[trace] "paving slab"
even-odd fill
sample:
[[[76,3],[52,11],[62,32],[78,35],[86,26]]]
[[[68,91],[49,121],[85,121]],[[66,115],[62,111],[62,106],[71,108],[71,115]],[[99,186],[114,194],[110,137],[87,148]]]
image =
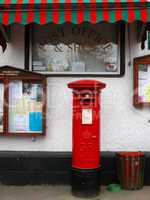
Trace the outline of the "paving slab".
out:
[[[0,200],[85,200],[85,198],[79,198],[72,196],[71,192],[71,188],[68,186],[49,186],[45,185],[39,186],[5,186],[1,185],[0,188]],[[124,191],[114,193],[107,191],[105,187],[102,187],[101,192],[99,196],[94,198],[88,198],[88,200],[150,200],[150,187],[145,187],[141,190],[135,191]]]

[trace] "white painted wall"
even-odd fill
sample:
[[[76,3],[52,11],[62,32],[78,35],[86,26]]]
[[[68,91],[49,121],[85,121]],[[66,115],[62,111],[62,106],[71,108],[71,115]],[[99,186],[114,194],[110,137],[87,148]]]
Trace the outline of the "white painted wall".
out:
[[[133,80],[132,73],[133,75],[133,70],[132,66],[128,66],[129,56],[128,43],[128,39],[126,36],[126,72],[124,77],[120,78],[93,78],[104,82],[107,84],[107,88],[103,90],[102,97],[101,127],[101,150],[105,151],[136,150],[150,151],[150,123],[147,122],[150,118],[150,111],[146,109],[140,110],[134,108],[132,104],[133,84],[132,85]],[[17,137],[8,138],[6,137],[0,137],[0,150],[33,151],[71,151],[71,141],[72,137],[71,124],[72,120],[71,117],[72,113],[71,108],[71,90],[67,88],[67,83],[79,79],[69,77],[59,78],[53,77],[48,79],[48,96],[47,111],[48,109],[47,118],[47,136],[42,138],[38,138],[33,142],[31,138]],[[4,55],[0,54],[0,65],[4,65],[6,64],[13,65],[17,67],[24,67],[24,29],[17,26],[18,27],[13,28],[12,41]],[[135,25],[132,25],[130,37],[131,41],[131,57],[144,54],[144,52],[140,51],[139,44],[136,43]]]

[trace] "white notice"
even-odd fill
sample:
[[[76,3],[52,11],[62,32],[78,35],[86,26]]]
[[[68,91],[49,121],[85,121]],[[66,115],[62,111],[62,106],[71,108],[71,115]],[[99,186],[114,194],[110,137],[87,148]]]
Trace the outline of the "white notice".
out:
[[[82,109],[82,124],[92,124],[92,109]]]
[[[22,81],[16,81],[18,80],[14,81],[11,81],[9,84],[9,97],[10,105],[11,103],[14,99],[18,99],[22,98]]]
[[[28,122],[29,124],[28,119],[28,115],[24,114],[16,114],[14,117],[13,131],[17,131],[15,132],[20,131],[24,131],[24,132],[28,131],[29,127],[28,129]]]

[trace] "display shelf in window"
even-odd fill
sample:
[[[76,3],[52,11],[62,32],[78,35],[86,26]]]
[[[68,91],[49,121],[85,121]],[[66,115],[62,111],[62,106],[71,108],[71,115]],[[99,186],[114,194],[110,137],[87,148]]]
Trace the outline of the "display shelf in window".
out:
[[[46,131],[46,79],[44,75],[39,74],[26,71],[11,67],[7,66],[0,68],[0,81],[1,79],[0,86],[0,133],[3,133],[3,135],[9,135],[30,136],[44,136]]]
[[[144,107],[142,106],[149,107],[150,105],[150,55],[145,55],[147,56],[139,57],[135,58],[134,61],[134,98],[133,102],[134,106],[139,107]]]

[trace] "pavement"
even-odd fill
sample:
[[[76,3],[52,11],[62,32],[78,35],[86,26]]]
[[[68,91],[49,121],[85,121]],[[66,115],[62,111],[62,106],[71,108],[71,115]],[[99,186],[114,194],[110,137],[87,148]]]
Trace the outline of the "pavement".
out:
[[[72,196],[71,192],[71,188],[68,186],[49,186],[45,185],[39,186],[6,186],[0,185],[0,200],[85,200],[85,198],[79,198]],[[121,192],[117,192],[113,193],[106,190],[106,187],[102,187],[101,192],[99,196],[94,198],[88,198],[91,200],[150,200],[150,187],[145,187],[141,190],[135,191],[126,191],[122,190]]]

